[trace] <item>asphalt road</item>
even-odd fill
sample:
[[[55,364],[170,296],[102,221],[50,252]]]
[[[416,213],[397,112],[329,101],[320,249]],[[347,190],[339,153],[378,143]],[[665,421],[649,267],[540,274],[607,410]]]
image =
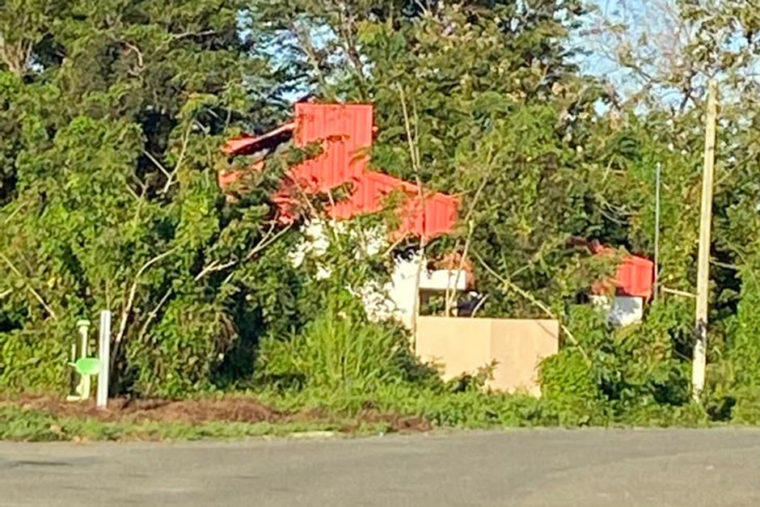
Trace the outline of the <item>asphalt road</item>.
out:
[[[133,444],[0,444],[0,506],[116,506],[120,505],[245,506],[322,506],[337,507],[370,506],[598,506],[760,506],[760,430],[539,430],[492,433],[465,433],[300,441],[255,441],[243,443]]]

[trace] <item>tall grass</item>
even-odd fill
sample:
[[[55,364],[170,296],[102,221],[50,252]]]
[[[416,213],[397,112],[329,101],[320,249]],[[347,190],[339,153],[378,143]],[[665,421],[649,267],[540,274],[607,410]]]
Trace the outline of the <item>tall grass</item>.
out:
[[[332,308],[317,317],[299,333],[282,338],[270,338],[262,342],[258,359],[258,374],[262,379],[286,388],[325,388],[329,390],[370,391],[385,385],[401,381],[405,378],[405,359],[408,355],[408,342],[403,332],[390,325],[379,325],[370,323],[355,311],[348,311]]]

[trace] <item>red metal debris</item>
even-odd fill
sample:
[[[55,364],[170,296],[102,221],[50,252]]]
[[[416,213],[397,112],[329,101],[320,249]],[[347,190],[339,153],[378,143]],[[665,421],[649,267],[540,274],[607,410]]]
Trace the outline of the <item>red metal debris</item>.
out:
[[[651,298],[653,294],[654,262],[641,256],[630,255],[624,257],[616,273],[616,282],[618,294],[622,295],[640,297],[647,299]]]
[[[359,215],[381,211],[390,200],[398,199],[397,212],[401,222],[393,236],[412,235],[419,235],[430,238],[451,232],[456,224],[458,207],[459,203],[457,198],[439,193],[420,194],[417,186],[382,173],[366,172],[353,181],[353,190],[349,197],[328,208],[328,212],[333,219],[347,219]]]
[[[610,284],[614,284],[616,294],[620,296],[641,297],[647,300],[652,297],[654,285],[654,262],[644,257],[635,255],[624,255],[618,266],[614,279],[607,282],[598,282],[592,287],[592,291],[600,294],[609,292]],[[615,250],[609,247],[603,247],[597,242],[592,242],[591,247],[592,253],[599,255],[615,255]]]
[[[372,105],[356,104],[341,105],[331,104],[297,103],[295,110],[296,126],[295,143],[298,148],[305,148],[315,143],[322,143],[322,153],[304,162],[291,170],[290,177],[300,185],[312,192],[326,192],[351,180],[362,179],[368,170],[369,154],[372,144],[373,109]]]
[[[223,147],[222,151],[229,156],[247,155],[256,152],[270,142],[281,142],[290,138],[295,128],[295,122],[290,122],[260,136],[251,136],[245,135],[228,140]]]
[[[467,287],[474,287],[474,267],[470,259],[463,257],[463,251],[451,251],[431,263],[427,269],[457,270],[462,269],[465,273],[466,278],[465,281]]]
[[[229,187],[238,181],[244,175],[243,171],[235,170],[230,170],[218,173],[217,178],[219,185],[223,188]]]
[[[373,125],[373,106],[366,104],[330,104],[296,103],[294,121],[262,136],[237,138],[229,141],[223,149],[230,156],[254,153],[293,136],[296,147],[305,148],[315,143],[322,143],[322,153],[292,168],[273,198],[279,209],[279,217],[282,222],[290,222],[296,219],[299,193],[314,194],[326,194],[337,187],[345,185],[349,186],[349,196],[327,206],[327,214],[336,219],[346,219],[383,210],[390,195],[401,194],[397,210],[401,223],[393,236],[410,234],[429,238],[451,232],[456,223],[459,203],[457,198],[439,193],[420,194],[417,185],[369,169],[369,158],[375,129]],[[218,182],[224,189],[240,177],[239,173],[226,173]]]

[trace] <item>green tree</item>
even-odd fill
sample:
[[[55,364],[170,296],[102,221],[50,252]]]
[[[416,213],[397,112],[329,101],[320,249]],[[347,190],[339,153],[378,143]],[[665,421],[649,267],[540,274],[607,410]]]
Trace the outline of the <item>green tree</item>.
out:
[[[674,115],[668,104],[648,96],[640,103],[618,94],[606,79],[582,75],[571,38],[588,18],[581,4],[562,2],[442,2],[418,4],[419,9],[406,9],[393,2],[357,3],[341,11],[328,2],[271,3],[270,19],[294,19],[298,23],[273,25],[275,33],[304,64],[305,81],[320,97],[373,101],[379,130],[371,160],[376,168],[462,197],[460,233],[429,246],[432,254],[454,248],[466,251],[475,264],[479,290],[490,295],[482,310],[485,314],[521,317],[553,315],[567,322],[584,348],[580,375],[598,390],[595,396],[628,411],[637,403],[684,403],[685,360],[690,355],[688,303],[675,299],[664,299],[651,313],[653,322],[634,330],[589,329],[572,304],[608,266],[598,267],[586,250],[572,247],[576,238],[594,239],[647,256],[653,255],[655,165],[663,165],[663,191],[661,253],[663,282],[673,289],[693,291],[693,257],[696,252],[701,153],[700,95],[691,96],[688,108]],[[353,65],[347,48],[361,56]]]
[[[665,177],[681,182],[669,188],[666,180],[664,206],[681,212],[663,221],[666,235],[671,230],[676,233],[663,247],[664,283],[693,292],[693,260],[696,254],[696,238],[700,175],[700,156],[704,140],[704,104],[707,81],[714,80],[719,84],[720,103],[712,243],[710,337],[709,357],[713,370],[707,381],[713,382],[719,395],[754,384],[752,364],[757,362],[756,318],[750,309],[757,292],[754,276],[758,256],[756,226],[759,192],[756,180],[758,161],[757,143],[758,134],[757,81],[755,75],[760,56],[758,34],[760,18],[752,6],[745,2],[701,1],[672,1],[653,4],[658,23],[644,24],[636,16],[628,27],[608,22],[604,24],[603,36],[624,77],[635,84],[627,99],[674,154],[681,153],[682,162],[664,165]],[[643,12],[651,18],[652,12]]]
[[[222,141],[237,130],[274,122],[281,113],[281,90],[267,62],[249,53],[256,35],[248,29],[242,3],[236,0],[139,1],[135,2],[78,0],[69,2],[5,2],[0,9],[0,61],[6,68],[0,75],[0,99],[4,103],[0,195],[0,386],[17,389],[65,388],[68,349],[74,337],[73,323],[80,317],[95,319],[99,310],[109,308],[114,312],[115,389],[175,395],[209,386],[227,353],[259,331],[252,323],[265,305],[244,304],[254,287],[261,299],[274,289],[259,286],[272,280],[245,278],[263,247],[278,238],[269,224],[268,191],[275,178],[258,177],[261,189],[236,208],[228,207],[215,181]],[[282,256],[269,257],[269,265],[283,264]]]

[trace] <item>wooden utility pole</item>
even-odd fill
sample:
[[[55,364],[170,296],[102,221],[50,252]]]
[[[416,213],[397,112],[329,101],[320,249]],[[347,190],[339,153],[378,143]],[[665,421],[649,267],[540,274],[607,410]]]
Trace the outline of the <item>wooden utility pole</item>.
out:
[[[706,131],[704,155],[704,166],[700,226],[696,310],[695,339],[692,370],[692,397],[698,402],[705,383],[706,355],[708,312],[709,278],[709,261],[711,238],[711,228],[715,155],[717,108],[717,84],[712,80],[709,85],[706,121]]]

